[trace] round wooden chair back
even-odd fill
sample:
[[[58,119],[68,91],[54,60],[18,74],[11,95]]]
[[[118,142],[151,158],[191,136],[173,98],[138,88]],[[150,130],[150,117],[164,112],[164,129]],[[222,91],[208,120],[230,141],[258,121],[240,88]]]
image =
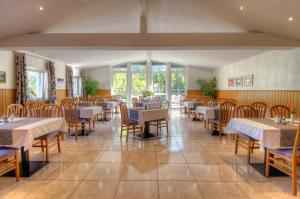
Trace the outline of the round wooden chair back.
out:
[[[247,105],[241,105],[236,108],[236,113],[235,117],[240,118],[254,118],[255,116],[255,111],[251,106]]]
[[[235,104],[231,102],[226,102],[220,105],[219,121],[221,122],[223,122],[227,123],[230,119],[234,117],[235,112],[236,104]]]
[[[137,97],[133,97],[132,100],[132,106],[134,107],[138,107],[138,105],[139,101]]]
[[[120,103],[120,107],[121,119],[121,124],[123,124],[127,125],[129,123],[128,112],[128,111],[126,103]]]
[[[220,106],[221,104],[226,102],[228,100],[225,98],[218,98],[217,101]]]
[[[25,109],[23,105],[19,104],[10,104],[7,108],[7,116],[11,116],[13,115],[15,117],[24,117],[25,115]]]
[[[41,110],[42,112],[43,103],[39,102],[32,102],[28,105],[28,109],[27,111],[28,117],[42,117]]]
[[[62,113],[61,115],[61,109],[58,105],[52,104],[45,104],[44,106],[43,104],[42,111],[42,117],[50,118],[55,117],[61,117]]]
[[[251,104],[251,107],[254,109],[255,113],[255,117],[258,118],[265,118],[266,114],[267,107],[266,103],[262,102],[255,102]]]
[[[61,111],[63,116],[66,120],[68,122],[77,122],[78,120],[78,112],[76,104],[73,102],[69,101],[69,102],[62,103],[61,106]]]
[[[290,110],[287,106],[283,105],[274,105],[276,106],[272,106],[270,110],[271,116],[273,118],[277,116],[288,118],[290,117]]]
[[[197,101],[197,105],[200,106],[205,106],[207,101],[206,98],[200,97],[202,98],[198,98]]]
[[[213,99],[206,101],[205,107],[206,106],[218,106],[218,102],[215,100],[211,100]]]

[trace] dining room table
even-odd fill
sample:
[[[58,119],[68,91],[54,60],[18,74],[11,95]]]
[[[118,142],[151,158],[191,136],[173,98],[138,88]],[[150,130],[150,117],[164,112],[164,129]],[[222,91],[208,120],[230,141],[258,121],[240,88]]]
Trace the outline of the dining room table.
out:
[[[36,161],[31,161],[29,156],[29,152],[32,146],[35,139],[44,136],[53,132],[58,131],[64,133],[68,132],[68,126],[66,120],[63,118],[14,118],[7,122],[0,121],[0,146],[7,147],[14,147],[19,149],[21,154],[21,176],[25,177],[29,177],[48,163],[46,160]]]
[[[150,133],[150,122],[161,120],[169,120],[169,114],[167,109],[161,109],[163,108],[157,109],[148,109],[146,110],[142,107],[138,107],[136,108],[129,108],[129,112],[128,112],[130,120],[134,120],[138,122],[138,124],[144,127],[144,131],[142,135],[141,136],[142,139],[152,139],[157,138],[159,137]]]
[[[85,135],[88,135],[91,131],[92,133],[91,124],[92,120],[94,120],[95,119],[97,115],[105,113],[102,106],[96,106],[90,105],[92,106],[78,106],[76,107],[78,111],[79,115],[77,116],[81,119],[87,119],[85,120],[90,121],[89,124],[89,133],[87,134],[84,133],[86,132],[82,132],[84,136]]]
[[[264,152],[264,159],[263,163],[250,163],[250,165],[262,174],[265,175],[266,161],[266,153],[267,149],[277,149],[289,147],[293,146],[295,138],[297,131],[297,124],[290,124],[288,119],[286,123],[276,123],[274,118],[232,118],[225,127],[224,132],[227,134],[231,134],[242,133],[248,136],[257,140],[260,146],[260,150]],[[284,175],[283,173],[271,167],[270,175],[273,176]]]

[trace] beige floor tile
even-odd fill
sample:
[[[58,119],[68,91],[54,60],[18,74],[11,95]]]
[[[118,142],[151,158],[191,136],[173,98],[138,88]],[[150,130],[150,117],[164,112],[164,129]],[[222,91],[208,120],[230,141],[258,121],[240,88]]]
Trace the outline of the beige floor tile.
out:
[[[234,182],[199,182],[198,184],[202,193],[203,194],[205,199],[221,199],[219,198],[226,199],[246,199],[247,197],[239,188],[238,190],[238,185]]]
[[[213,164],[218,163],[217,161],[210,153],[206,152],[183,152],[184,157],[187,163],[192,163],[192,164],[196,163],[201,164]]]
[[[156,153],[154,152],[150,152],[138,150],[133,150],[135,151],[131,151],[129,155],[128,162],[136,162],[151,163],[155,163],[156,161]]]
[[[189,164],[189,166],[191,170],[193,175],[196,179],[198,181],[233,181],[234,179],[228,172],[229,169],[227,165],[213,164]]]
[[[93,198],[102,199],[113,199],[117,188],[119,183],[119,181],[82,181],[78,186],[73,193],[70,198],[73,199],[80,199],[84,198],[85,199],[95,199]]]
[[[181,152],[180,151],[178,152],[160,151],[162,152],[156,152],[157,163],[186,163],[186,162]]]
[[[158,170],[158,180],[180,180],[193,181],[194,179],[187,164],[157,164]]]
[[[181,198],[188,199],[201,199],[203,198],[202,194],[199,189],[197,183],[193,182],[189,182],[179,181],[181,182],[175,181],[159,181],[159,198],[162,199],[183,199]]]
[[[123,162],[127,161],[129,154],[129,152],[117,151],[105,151],[97,160],[97,162]]]
[[[118,188],[115,198],[116,199],[158,199],[158,186],[156,181],[121,181]]]
[[[23,198],[27,195],[32,191],[38,187],[42,182],[43,181],[37,180],[22,180],[17,183],[16,183],[15,179],[13,179],[5,180],[1,179],[0,184],[0,198],[3,199],[19,199]]]
[[[123,170],[123,165],[119,163],[96,163],[91,169],[87,175],[85,179],[88,180],[119,180],[121,176],[121,174]]]
[[[121,180],[157,180],[157,168],[156,163],[144,163],[136,162],[134,163],[127,163],[125,167],[124,165],[124,169],[122,175]]]
[[[60,173],[61,173],[58,177],[58,179],[63,180],[83,180],[87,174],[94,165],[93,163],[74,163],[70,164],[62,164],[60,168]]]
[[[25,198],[27,199],[31,199],[50,198],[48,199],[56,198],[61,199],[69,197],[71,193],[75,190],[76,187],[79,183],[79,181],[71,181],[47,180],[45,181],[44,181],[31,192],[28,194],[27,194]]]

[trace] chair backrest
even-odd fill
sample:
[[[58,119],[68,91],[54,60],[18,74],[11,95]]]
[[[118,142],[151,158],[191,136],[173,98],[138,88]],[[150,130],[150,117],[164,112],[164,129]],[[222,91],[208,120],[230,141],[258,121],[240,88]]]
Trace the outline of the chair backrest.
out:
[[[289,118],[290,116],[290,110],[287,106],[283,105],[274,105],[276,106],[272,106],[270,110],[271,116],[273,118],[277,116]]]
[[[42,117],[41,112],[41,108],[42,110],[43,103],[39,102],[32,102],[28,105],[27,116],[30,117]]]
[[[236,108],[236,113],[235,117],[240,118],[251,118],[255,117],[256,113],[255,115],[255,111],[251,106],[247,105],[241,105],[237,107]]]
[[[129,121],[128,116],[128,111],[126,103],[122,103],[124,102],[120,103],[120,107],[121,119],[121,124],[128,124]]]
[[[78,111],[77,107],[75,103],[71,101],[67,102],[65,102],[61,104],[61,109],[63,117],[65,118],[67,122],[77,122],[78,120]]]
[[[152,100],[155,101],[159,101],[157,102],[161,101],[161,100],[160,96],[154,96]]]
[[[23,105],[19,104],[10,104],[7,108],[7,116],[15,115],[13,116],[15,117],[21,117],[25,116],[25,109]]]
[[[221,105],[221,104],[226,102],[228,100],[225,98],[218,98],[217,101],[217,103]]]
[[[224,122],[227,123],[230,119],[234,117],[235,112],[236,104],[231,102],[226,102],[220,105],[220,109],[219,118],[220,122]]]
[[[254,109],[255,113],[255,117],[258,118],[265,118],[266,114],[266,111],[267,107],[266,103],[262,102],[255,102],[251,104],[251,107]]]
[[[210,99],[211,100],[207,100],[205,105],[208,106],[218,106],[218,102],[216,100]]]
[[[48,117],[46,118],[57,117],[61,117],[62,113],[61,114],[61,109],[58,105],[52,104],[46,104],[42,106],[41,113],[42,117]]]
[[[139,101],[137,97],[133,97],[132,99],[132,103],[133,107],[138,107],[138,103]]]
[[[300,124],[298,124],[298,127],[297,132],[295,138],[293,149],[293,153],[292,155],[293,161],[297,161],[298,154],[298,150],[300,141]]]

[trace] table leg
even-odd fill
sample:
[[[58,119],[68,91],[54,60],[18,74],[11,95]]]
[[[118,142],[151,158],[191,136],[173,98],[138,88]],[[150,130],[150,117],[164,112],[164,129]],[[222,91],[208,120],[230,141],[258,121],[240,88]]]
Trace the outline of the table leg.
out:
[[[156,136],[150,133],[150,122],[145,122],[144,132],[143,137],[143,139],[149,139],[157,137]]]

